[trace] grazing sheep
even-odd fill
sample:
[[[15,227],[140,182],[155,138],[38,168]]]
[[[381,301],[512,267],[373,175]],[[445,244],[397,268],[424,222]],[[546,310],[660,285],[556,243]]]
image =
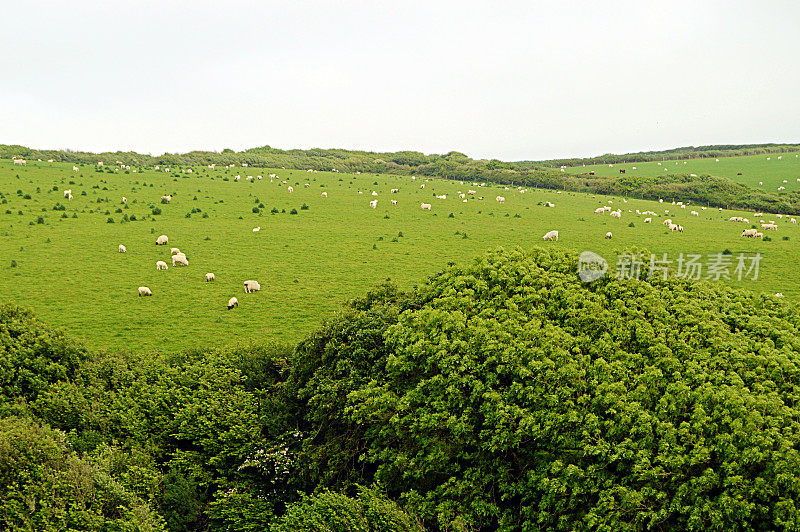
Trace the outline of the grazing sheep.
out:
[[[505,197],[501,196],[497,196],[496,199],[497,202],[500,203],[504,203],[505,201]]]
[[[71,195],[72,191],[71,189],[67,189],[69,190],[64,190],[63,195],[65,198]]]
[[[605,236],[605,239],[612,239],[612,232],[607,232]]]
[[[543,236],[543,240],[548,241],[558,241],[559,233],[557,230],[551,230]]]
[[[256,291],[260,291],[260,284],[256,281],[252,280],[248,280],[243,283],[244,285],[244,289],[245,293],[250,293]]]
[[[327,192],[322,192],[321,195],[322,198],[327,198],[328,196]]]
[[[178,253],[172,257],[172,263],[173,267],[177,266],[178,265],[189,266],[188,261],[186,256],[182,253]]]
[[[679,226],[677,224],[671,223],[668,226],[668,228],[670,232],[674,232],[679,230]]]
[[[753,235],[753,238],[763,239],[763,234],[762,232],[758,232]]]
[[[122,199],[122,203],[125,204],[127,203],[127,198],[123,196]]]
[[[289,193],[293,193],[294,190],[292,186],[288,186],[290,187],[287,187],[287,189]]]
[[[156,245],[165,245],[168,243],[168,239],[167,235],[162,235],[157,238]]]
[[[206,273],[205,276],[205,280],[206,282],[215,281],[215,274],[213,273]]]
[[[168,203],[171,201],[172,197],[172,195],[165,195],[161,197],[161,199],[162,201]]]
[[[164,261],[158,261],[157,260],[156,265],[157,270],[167,270],[168,268],[168,266],[166,262]]]
[[[619,219],[621,219],[621,211],[617,210],[618,211],[613,211],[609,214],[613,217]]]
[[[446,195],[436,195],[436,198],[439,199],[445,200],[447,198]]]
[[[146,296],[152,296],[152,292],[149,288],[144,286],[140,286],[138,289],[138,295],[139,297]]]
[[[378,193],[376,191],[372,191],[371,195],[374,196],[378,196]]]
[[[124,245],[120,244],[118,247],[118,252],[121,253],[126,253],[127,251],[126,247]]]
[[[650,223],[652,222],[652,218],[650,217],[646,217],[648,218],[645,218],[643,222],[646,223]]]
[[[392,206],[393,205],[397,205],[398,203],[398,201],[396,200],[390,200]]]
[[[228,302],[227,307],[228,310],[230,310],[234,307],[238,306],[238,299],[235,297],[231,297]]]
[[[252,232],[259,232],[261,230],[260,226],[257,227],[252,229]]]
[[[26,160],[22,159],[15,159],[13,162],[14,165],[26,165]]]
[[[67,197],[67,198],[70,202],[73,198],[72,194],[69,194]]]
[[[748,237],[753,238],[757,234],[757,230],[755,229],[746,229],[741,233],[740,237]]]
[[[425,203],[421,203],[421,209],[430,211],[432,206],[431,204]]]
[[[78,172],[79,170],[79,168],[75,166],[73,166],[73,172]]]
[[[425,188],[425,184],[424,183],[420,185],[420,189],[424,189]]]
[[[369,202],[370,207],[374,209],[377,207],[378,200],[373,200]]]
[[[171,255],[173,255],[181,253],[182,252],[178,249],[180,248],[172,247],[170,251]]]

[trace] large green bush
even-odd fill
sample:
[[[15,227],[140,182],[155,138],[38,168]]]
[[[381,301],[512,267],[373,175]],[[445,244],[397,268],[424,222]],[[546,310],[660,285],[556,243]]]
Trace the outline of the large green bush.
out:
[[[577,278],[575,256],[536,248],[531,252],[497,250],[464,267],[453,267],[420,287],[412,299],[385,290],[361,301],[300,347],[295,375],[307,437],[302,458],[310,482],[332,486],[377,481],[390,493],[416,508],[432,527],[446,528],[461,521],[465,527],[509,530],[570,529],[634,530],[648,528],[677,530],[740,529],[797,529],[800,473],[797,449],[800,437],[800,336],[797,309],[771,298],[707,283],[602,280],[586,286]]]

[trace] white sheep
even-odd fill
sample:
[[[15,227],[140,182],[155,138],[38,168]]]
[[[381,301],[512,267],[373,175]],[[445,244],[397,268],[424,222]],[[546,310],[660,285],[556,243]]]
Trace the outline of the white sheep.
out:
[[[259,232],[261,230],[260,226],[254,228],[253,227],[252,232]]]
[[[421,209],[430,211],[431,209],[432,205],[428,203],[421,203]]]
[[[206,273],[205,276],[205,280],[206,282],[215,281],[215,274],[213,273]]]
[[[168,239],[167,235],[162,235],[157,238],[156,245],[165,245],[168,243]]]
[[[292,186],[288,186],[290,187],[287,187],[287,189],[289,193],[293,193],[294,190]]]
[[[234,307],[238,306],[238,299],[235,297],[231,297],[228,302],[227,307],[228,310],[230,310]]]
[[[612,232],[607,232],[605,236],[605,239],[612,239]]]
[[[118,247],[118,252],[121,253],[126,253],[127,251],[126,247],[124,245],[120,244]]]
[[[166,262],[164,261],[158,261],[157,260],[156,265],[157,270],[167,270],[168,268],[168,266]]]
[[[256,291],[260,291],[260,284],[256,281],[252,280],[248,280],[243,283],[244,285],[244,289],[245,293],[250,293]]]
[[[328,196],[327,192],[322,192],[321,195],[322,198],[327,198]]]
[[[557,230],[551,230],[543,236],[543,240],[548,241],[558,241],[559,233]]]
[[[646,217],[648,218],[645,218],[643,222],[646,223],[650,223],[652,222],[652,218],[650,217]]]
[[[182,253],[178,253],[172,257],[172,264],[174,268],[177,265],[189,266],[188,261],[186,255]]]
[[[170,254],[173,255],[181,253],[180,249],[175,247],[172,247],[170,251]]]
[[[65,198],[71,195],[72,191],[71,189],[67,189],[69,190],[64,190],[63,195]]]
[[[505,201],[505,197],[501,196],[497,196],[496,199],[497,202],[500,203],[504,203]]]
[[[152,296],[152,292],[149,288],[144,286],[140,286],[139,288],[138,286],[138,293],[139,297],[146,296]]]
[[[369,202],[370,207],[374,209],[377,207],[378,200],[373,200]]]

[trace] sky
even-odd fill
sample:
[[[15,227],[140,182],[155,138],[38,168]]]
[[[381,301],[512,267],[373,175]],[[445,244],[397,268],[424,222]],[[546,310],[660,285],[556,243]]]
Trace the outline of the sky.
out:
[[[281,148],[342,148],[378,151],[464,152],[470,157],[527,160],[620,153],[694,145],[781,142],[800,142],[800,2],[792,1],[502,1],[218,1],[46,1],[32,0],[5,4],[0,35],[0,144],[20,144],[36,148],[98,151],[133,151],[155,154],[201,150],[244,149],[266,145]]]

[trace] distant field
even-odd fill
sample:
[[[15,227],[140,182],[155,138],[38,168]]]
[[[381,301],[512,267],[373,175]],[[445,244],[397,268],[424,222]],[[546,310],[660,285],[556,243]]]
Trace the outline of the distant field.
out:
[[[389,277],[404,289],[445,267],[449,261],[467,261],[489,248],[542,245],[598,252],[613,262],[615,251],[629,245],[644,246],[657,254],[740,252],[763,253],[759,280],[731,283],[795,298],[800,296],[800,283],[792,276],[800,228],[780,219],[770,242],[739,238],[742,229],[751,225],[725,221],[731,216],[753,214],[706,209],[697,218],[671,204],[599,196],[531,190],[523,194],[501,187],[440,180],[427,181],[398,176],[293,171],[247,168],[221,169],[193,168],[193,174],[142,168],[136,172],[84,166],[75,174],[71,165],[30,161],[26,168],[0,162],[0,298],[33,308],[41,318],[68,331],[92,347],[133,350],[159,349],[166,351],[260,339],[299,340],[347,300]],[[745,158],[690,162],[681,169],[699,173],[707,166],[739,164],[747,177],[754,167],[776,169],[771,181],[789,174],[791,165],[800,173],[800,161],[784,154],[782,161],[744,163]],[[665,212],[686,229],[683,233],[668,233],[657,218],[645,225],[635,209]],[[155,261],[168,260],[171,245],[187,253],[190,267],[156,271]],[[592,211],[610,200],[624,211],[621,221]],[[256,279],[263,286],[260,293],[244,294],[242,281]],[[552,229],[560,230],[560,242],[542,242],[542,235]],[[479,193],[464,204],[456,195],[473,188]],[[136,297],[139,285],[151,287],[153,298]],[[229,312],[225,306],[229,297],[238,296],[241,306]],[[169,235],[170,246],[155,246],[159,234]],[[203,282],[205,272],[215,272],[216,283]],[[171,204],[160,204],[161,195],[174,194]],[[434,204],[431,213],[419,208],[422,201]],[[63,198],[64,189],[72,189],[73,201]],[[657,166],[636,163],[638,172]],[[497,194],[507,197],[504,205],[494,201]],[[127,246],[127,254],[117,253],[119,243]],[[377,210],[367,204],[377,197]],[[612,230],[613,240],[602,238]],[[279,174],[272,183],[268,174]]]
[[[730,179],[771,192],[777,192],[778,187],[783,186],[788,190],[800,190],[800,154],[794,153],[732,157],[712,158],[657,162],[593,165],[565,168],[565,172],[577,174],[593,171],[602,176],[619,176],[619,169],[625,169],[626,173],[651,177],[658,175],[672,173],[694,174],[701,175],[706,174]]]

